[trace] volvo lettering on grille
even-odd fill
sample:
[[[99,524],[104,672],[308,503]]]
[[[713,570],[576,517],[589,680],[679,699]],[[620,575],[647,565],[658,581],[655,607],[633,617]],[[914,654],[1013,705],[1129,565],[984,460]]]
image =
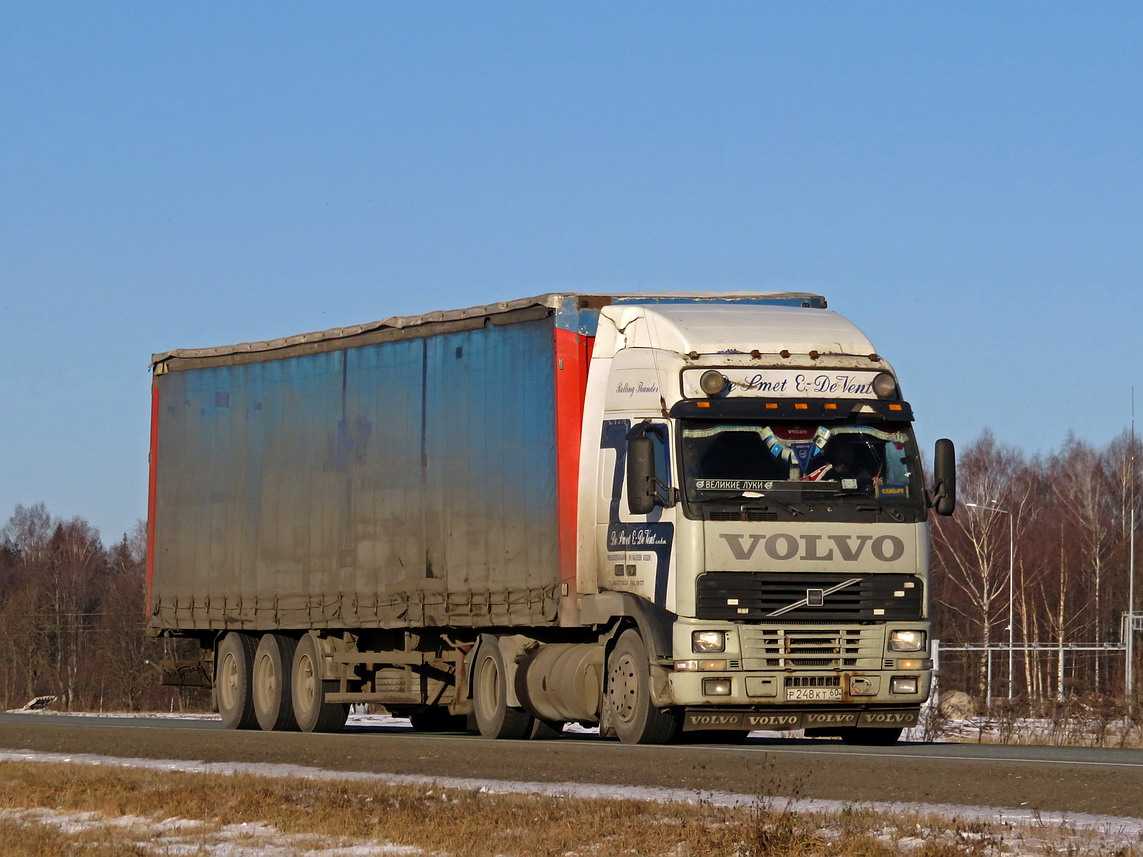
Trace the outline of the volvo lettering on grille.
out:
[[[733,557],[739,561],[750,561],[761,548],[758,556],[780,561],[829,561],[838,560],[849,563],[856,562],[865,558],[884,563],[894,563],[905,555],[905,541],[898,536],[861,534],[857,535],[837,534],[833,535],[776,533],[768,535],[756,533],[719,533],[720,538],[725,542]]]

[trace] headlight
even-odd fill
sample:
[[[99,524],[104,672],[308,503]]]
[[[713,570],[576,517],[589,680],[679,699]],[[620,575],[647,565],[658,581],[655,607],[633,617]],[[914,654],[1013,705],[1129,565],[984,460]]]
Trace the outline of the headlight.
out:
[[[888,645],[889,651],[900,652],[915,652],[924,650],[926,646],[926,632],[919,630],[894,630],[889,633]]]
[[[723,631],[694,631],[692,634],[692,651],[696,653],[717,653],[725,651],[726,633]]]

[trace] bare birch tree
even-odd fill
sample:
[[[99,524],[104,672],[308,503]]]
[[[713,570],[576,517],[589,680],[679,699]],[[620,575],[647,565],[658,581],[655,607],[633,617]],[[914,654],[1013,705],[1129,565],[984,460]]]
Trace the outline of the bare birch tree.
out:
[[[954,516],[937,522],[933,529],[935,569],[947,579],[946,596],[940,600],[940,607],[965,617],[970,632],[977,635],[972,642],[984,645],[987,651],[977,668],[977,689],[982,696],[988,688],[987,648],[993,644],[997,631],[1005,628],[1010,587],[1018,585],[1008,564],[1010,532],[1019,535],[1032,519],[1028,463],[1022,452],[1010,446],[999,444],[991,432],[987,431],[960,457],[958,479],[963,503]],[[967,503],[1003,510],[1005,514],[969,507]],[[1012,515],[1011,529],[1007,518]]]

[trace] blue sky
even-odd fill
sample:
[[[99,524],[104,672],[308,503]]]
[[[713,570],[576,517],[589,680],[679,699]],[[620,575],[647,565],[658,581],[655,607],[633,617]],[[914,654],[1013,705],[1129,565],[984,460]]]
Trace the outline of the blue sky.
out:
[[[925,445],[946,434],[965,446],[986,427],[1027,452],[1058,449],[1069,430],[1101,446],[1129,426],[1143,315],[1138,289],[1143,261],[1143,6],[1135,3],[280,2],[0,3],[0,523],[20,504],[44,502],[57,517],[84,516],[112,542],[145,516],[150,354],[174,348],[232,343],[560,290],[758,289],[818,291],[862,328],[899,371]]]

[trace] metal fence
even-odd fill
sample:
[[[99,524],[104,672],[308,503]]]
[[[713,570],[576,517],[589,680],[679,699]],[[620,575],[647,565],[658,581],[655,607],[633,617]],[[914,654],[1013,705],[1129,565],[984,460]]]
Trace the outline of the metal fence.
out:
[[[996,698],[1021,698],[1062,699],[1068,696],[1103,695],[1134,699],[1143,684],[1139,654],[1141,642],[1137,637],[1143,633],[1143,611],[1123,614],[1120,640],[1116,642],[1034,642],[1010,645],[1006,642],[991,644],[934,642],[933,653],[940,691],[961,690],[975,697],[983,697],[987,706]]]

